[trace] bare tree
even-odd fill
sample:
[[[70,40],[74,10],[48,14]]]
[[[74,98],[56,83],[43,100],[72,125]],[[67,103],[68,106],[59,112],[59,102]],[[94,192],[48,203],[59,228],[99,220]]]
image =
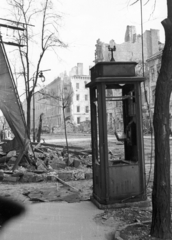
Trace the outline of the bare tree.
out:
[[[66,47],[66,45],[59,39],[59,35],[58,31],[60,16],[54,12],[52,0],[44,0],[40,1],[32,0],[24,1],[26,0],[7,0],[7,1],[11,8],[12,13],[15,18],[15,21],[22,23],[25,30],[23,33],[19,32],[18,33],[17,41],[20,45],[18,49],[21,62],[21,68],[20,72],[24,78],[25,88],[27,107],[27,126],[29,135],[30,137],[31,107],[31,100],[34,93],[34,90],[37,84],[38,78],[40,76],[41,72],[40,68],[42,60],[46,52],[51,49],[55,51],[55,48],[60,47]],[[31,51],[34,44],[38,45],[34,54],[34,58],[35,62],[32,62]],[[31,25],[35,22],[38,22],[39,26],[40,27]],[[33,30],[33,27],[39,31],[36,34]],[[31,72],[35,73],[31,76]],[[25,45],[24,47],[20,47],[23,45]]]
[[[41,137],[42,125],[43,115],[45,114],[41,113],[39,118],[39,122],[37,134],[37,142],[39,143],[41,141]]]
[[[161,22],[165,31],[165,44],[162,55],[162,59],[160,72],[157,81],[155,93],[155,101],[153,123],[154,127],[155,145],[155,154],[154,177],[153,185],[152,202],[153,210],[152,215],[151,236],[156,237],[162,239],[172,239],[171,226],[170,198],[170,155],[169,132],[170,134],[169,121],[170,115],[169,113],[170,99],[172,88],[172,28],[172,0],[167,0],[167,18]],[[154,0],[154,9],[156,5],[156,0]],[[134,4],[140,0],[138,0],[132,3]],[[147,3],[152,0],[148,0],[145,2]]]
[[[167,13],[168,11],[167,19],[161,21],[165,31],[165,44],[162,56],[162,62],[160,72],[157,81],[155,93],[154,120],[153,118],[155,138],[155,156],[154,179],[152,199],[153,209],[152,218],[151,235],[157,237],[164,239],[170,239],[172,238],[170,226],[171,227],[170,199],[170,152],[169,135],[170,131],[169,126],[169,107],[170,99],[172,88],[172,35],[172,0],[167,0]]]
[[[66,109],[69,108],[70,108],[72,100],[73,92],[73,91],[70,85],[67,88],[67,86],[63,81],[61,88],[61,89],[58,93],[52,90],[49,90],[49,91],[45,88],[40,91],[39,93],[41,93],[42,97],[41,99],[54,99],[57,104],[58,107],[60,102],[60,106],[62,109],[62,113],[64,126],[65,138],[66,142],[67,160],[67,165],[69,165],[69,154],[68,145],[67,128],[67,120],[68,120],[70,116],[66,116]]]

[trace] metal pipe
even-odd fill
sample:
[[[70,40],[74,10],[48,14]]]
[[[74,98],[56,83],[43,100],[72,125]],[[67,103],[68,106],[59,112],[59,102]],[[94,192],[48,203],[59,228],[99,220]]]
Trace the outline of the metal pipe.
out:
[[[143,76],[144,78],[144,49],[143,34],[143,17],[142,4],[142,0],[140,0],[140,4],[141,18],[141,36],[142,50],[142,62]]]

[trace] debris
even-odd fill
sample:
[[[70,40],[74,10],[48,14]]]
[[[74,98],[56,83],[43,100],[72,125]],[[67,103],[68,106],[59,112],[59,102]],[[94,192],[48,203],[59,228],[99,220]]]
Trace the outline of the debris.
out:
[[[3,181],[6,182],[15,182],[19,181],[20,177],[14,176],[4,175],[3,177]]]
[[[9,157],[16,157],[17,155],[16,151],[14,150],[9,152],[8,152],[6,156]]]
[[[74,175],[75,180],[84,180],[85,178],[85,173],[82,171],[78,171],[80,172],[76,172]]]
[[[58,172],[58,174],[59,178],[63,180],[64,181],[70,181],[75,178],[74,177],[73,171],[68,171],[70,170],[66,171],[68,170],[64,171],[62,171]]]
[[[85,173],[85,179],[88,179],[86,180],[91,179],[93,178],[93,173],[91,172],[89,173]]]
[[[63,181],[63,180],[56,176],[54,176],[58,181],[66,186],[67,186],[71,189],[78,192],[81,190],[79,190],[74,187],[73,187],[67,183]]]
[[[69,147],[69,159],[66,155],[66,148],[63,146],[48,144],[39,143],[33,146],[34,159],[32,156],[23,155],[16,169],[13,171],[13,166],[19,154],[16,150],[8,151],[5,156],[0,154],[0,181],[3,181],[4,174],[11,174],[11,181],[29,182],[50,181],[57,181],[57,177],[63,181],[80,180],[87,180],[92,179],[92,155],[90,154],[90,150],[84,150],[83,148]],[[10,180],[10,177],[5,177],[4,181]],[[69,160],[69,166],[67,166],[66,161]]]
[[[73,165],[76,169],[77,168],[80,166],[80,161],[76,159],[73,161]]]

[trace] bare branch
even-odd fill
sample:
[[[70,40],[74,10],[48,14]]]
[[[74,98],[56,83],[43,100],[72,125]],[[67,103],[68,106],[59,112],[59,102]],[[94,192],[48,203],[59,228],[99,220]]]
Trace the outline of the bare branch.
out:
[[[131,6],[137,3],[139,0],[137,0],[133,3],[129,5]]]
[[[150,0],[146,0],[148,1],[143,5],[145,6]]]
[[[25,85],[25,89],[27,102],[27,121],[28,129],[30,129],[30,112],[31,98],[33,94],[35,88],[37,84],[40,71],[41,62],[47,50],[59,47],[67,47],[67,45],[60,40],[58,31],[59,23],[61,16],[55,13],[51,0],[42,0],[41,2],[34,0],[27,0],[29,1],[21,0],[7,0],[9,4],[12,8],[11,11],[16,21],[24,23],[25,31],[21,35],[18,31],[18,37],[14,40],[18,43],[24,43],[25,47],[22,49],[20,47],[18,52],[20,57],[23,76],[24,81]],[[42,21],[41,31],[35,26],[34,30],[32,26],[30,24],[32,20],[36,21],[36,17],[37,18]],[[37,44],[37,50],[38,54],[34,56],[33,63],[30,53],[30,49]],[[34,74],[31,72],[31,68],[32,64],[35,69]],[[56,100],[59,100],[59,97],[56,96]],[[62,98],[60,101],[62,102]]]

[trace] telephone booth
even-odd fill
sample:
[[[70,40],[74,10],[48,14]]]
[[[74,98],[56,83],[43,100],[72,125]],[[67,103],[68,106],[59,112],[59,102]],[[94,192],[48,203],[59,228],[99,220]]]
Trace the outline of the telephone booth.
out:
[[[91,81],[85,86],[90,88],[91,114],[91,126],[92,148],[93,178],[93,193],[92,200],[101,208],[118,203],[123,203],[146,200],[145,173],[143,140],[142,121],[141,84],[146,78],[136,76],[135,69],[137,63],[133,62],[100,62],[91,68]]]

